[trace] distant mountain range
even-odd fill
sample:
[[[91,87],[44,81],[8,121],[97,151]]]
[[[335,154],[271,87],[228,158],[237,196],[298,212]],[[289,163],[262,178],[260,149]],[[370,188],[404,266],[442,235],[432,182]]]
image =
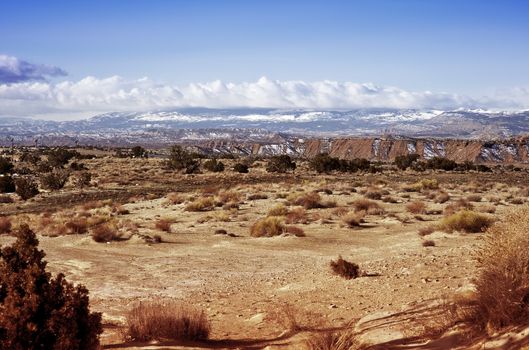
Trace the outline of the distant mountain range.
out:
[[[509,112],[495,112],[480,110],[455,110],[451,111],[431,110],[364,109],[343,111],[326,110],[230,109],[221,110],[192,108],[167,111],[145,112],[119,112],[102,114],[83,120],[58,122],[23,118],[0,117],[0,145],[22,144],[69,145],[79,144],[106,145],[122,145],[143,144],[149,146],[164,146],[172,143],[217,140],[241,141],[263,143],[273,143],[290,136],[303,138],[395,135],[418,138],[446,138],[488,140],[506,139],[515,136],[529,133],[529,111]]]

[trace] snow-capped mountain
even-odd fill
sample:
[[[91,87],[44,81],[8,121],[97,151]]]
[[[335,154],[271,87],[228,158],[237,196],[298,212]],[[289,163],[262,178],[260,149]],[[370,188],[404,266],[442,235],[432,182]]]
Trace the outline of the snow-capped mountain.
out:
[[[179,141],[222,139],[267,142],[281,134],[299,135],[304,137],[333,136],[374,136],[386,134],[419,137],[481,139],[497,139],[529,133],[529,111],[511,112],[497,112],[481,110],[457,110],[451,111],[406,109],[310,110],[247,109],[210,109],[193,108],[175,110],[140,112],[118,112],[102,114],[84,120],[59,122],[19,118],[0,117],[0,144],[16,143],[31,144],[37,139],[54,144],[71,144],[75,142],[87,144],[121,144],[144,143],[152,145],[163,145]]]

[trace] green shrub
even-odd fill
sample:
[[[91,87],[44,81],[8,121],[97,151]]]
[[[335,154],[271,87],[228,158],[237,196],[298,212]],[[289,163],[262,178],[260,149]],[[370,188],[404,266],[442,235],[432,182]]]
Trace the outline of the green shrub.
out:
[[[4,157],[0,156],[0,175],[3,174],[7,174],[11,173],[14,167],[14,166],[11,161]]]
[[[192,154],[180,146],[178,145],[171,146],[169,158],[166,163],[168,168],[174,170],[184,170],[188,174],[194,173],[198,171],[199,167],[199,162],[194,158]]]
[[[204,162],[204,168],[209,171],[214,172],[223,172],[225,168],[224,163],[221,162],[216,159],[211,159]]]
[[[38,250],[38,241],[35,235],[27,225],[23,225],[15,233],[16,239],[15,243],[0,250],[0,348],[5,349],[29,350],[34,349],[59,349],[94,350],[99,348],[99,336],[102,332],[101,321],[101,314],[89,312],[88,290],[82,285],[75,286],[68,282],[62,273],[53,278],[46,270],[46,263],[43,259],[45,255],[43,251]]]
[[[288,171],[292,170],[292,171],[296,169],[296,163],[292,161],[291,157],[287,155],[281,155],[279,156],[273,156],[268,162],[266,168],[267,172],[272,172],[285,173]]]
[[[401,170],[405,170],[413,165],[420,157],[418,154],[410,154],[408,155],[400,155],[395,157],[394,164]]]
[[[249,172],[249,168],[248,165],[241,163],[236,163],[233,168],[233,171],[240,173],[247,173]]]
[[[49,190],[58,190],[64,187],[68,179],[70,174],[67,170],[59,169],[54,169],[52,172],[43,174],[40,177],[40,181],[42,188]]]
[[[10,193],[15,192],[16,189],[15,184],[11,176],[7,175],[3,175],[5,176],[0,176],[0,193]]]
[[[16,189],[15,192],[24,200],[30,199],[40,193],[37,186],[35,182],[29,178],[17,178],[15,181],[15,185]]]
[[[69,162],[69,160],[80,155],[77,151],[73,150],[69,150],[61,147],[47,152],[48,163],[53,167],[57,168],[61,168]]]

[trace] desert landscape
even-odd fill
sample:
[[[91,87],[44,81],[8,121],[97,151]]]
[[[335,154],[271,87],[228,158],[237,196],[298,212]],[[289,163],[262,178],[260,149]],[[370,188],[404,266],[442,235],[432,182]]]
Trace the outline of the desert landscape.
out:
[[[518,210],[528,215],[529,179],[526,166],[500,165],[482,166],[479,171],[443,158],[423,160],[413,155],[397,157],[393,162],[372,163],[367,160],[342,161],[342,169],[335,170],[338,159],[323,154],[311,159],[291,159],[287,155],[268,158],[203,158],[176,145],[165,157],[145,157],[148,151],[140,147],[132,150],[48,149],[4,149],[3,166],[8,170],[2,179],[14,178],[17,193],[2,195],[0,226],[2,245],[12,244],[16,228],[26,223],[37,235],[51,274],[63,273],[70,282],[88,287],[91,310],[102,314],[101,348],[125,349],[142,348],[313,348],[377,348],[518,348],[527,342],[526,329],[509,328],[489,338],[452,309],[463,309],[479,295],[475,281],[481,277],[478,253],[486,247],[486,230]],[[131,333],[132,311],[142,305],[161,309],[173,307],[200,319],[207,331],[174,339],[152,334],[135,335]],[[24,201],[21,179],[33,181],[38,190]],[[48,167],[49,172],[39,174],[37,170]],[[363,171],[350,164],[364,164]],[[341,338],[347,345],[335,345]]]
[[[0,7],[0,315],[0,350],[173,350],[178,349],[359,350],[529,350],[529,44],[529,1],[517,0],[251,0],[89,0],[3,0]]]

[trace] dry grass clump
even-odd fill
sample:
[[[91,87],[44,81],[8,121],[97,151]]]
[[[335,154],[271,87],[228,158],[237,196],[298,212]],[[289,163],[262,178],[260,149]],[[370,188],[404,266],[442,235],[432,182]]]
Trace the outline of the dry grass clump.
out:
[[[432,234],[435,230],[436,229],[432,226],[427,226],[419,229],[418,232],[419,236],[424,237],[424,236]]]
[[[295,226],[286,226],[285,228],[285,232],[289,234],[293,235],[297,237],[304,237],[306,236],[304,231],[302,228]]]
[[[473,210],[474,208],[473,204],[467,201],[466,199],[460,198],[455,202],[446,206],[444,210],[444,215],[451,215],[461,210]]]
[[[377,200],[381,200],[382,198],[382,192],[372,189],[370,189],[365,192],[364,197],[366,197],[368,199]]]
[[[444,192],[440,192],[439,195],[438,193],[434,199],[434,203],[438,203],[441,204],[446,202],[450,200],[450,196],[448,193]]]
[[[125,335],[127,339],[138,341],[165,340],[195,341],[208,339],[211,329],[211,327],[205,312],[196,308],[188,303],[179,302],[170,300],[168,301],[159,301],[141,302],[137,304],[128,312],[127,317]]]
[[[347,279],[354,279],[361,276],[360,268],[358,264],[349,262],[344,260],[340,255],[337,260],[330,260],[330,267],[334,274],[338,275]]]
[[[491,332],[508,326],[525,324],[529,318],[529,248],[529,234],[529,206],[526,206],[507,215],[503,221],[491,227],[485,235],[485,243],[478,254],[479,275],[475,283],[476,287],[476,315],[481,326]]]
[[[467,201],[472,202],[481,202],[482,198],[482,196],[475,194],[471,194],[466,197]]]
[[[471,211],[467,210],[462,210],[458,212],[442,219],[438,227],[446,232],[450,233],[454,231],[460,231],[470,233],[475,233],[482,232],[494,223],[494,219],[489,216]]]
[[[375,215],[379,215],[384,213],[385,212],[383,208],[377,203],[373,201],[366,199],[358,199],[352,203],[353,207],[356,212],[360,212],[363,211],[367,213],[368,214]]]
[[[12,225],[11,219],[8,217],[0,217],[0,234],[8,233],[11,231]]]
[[[169,204],[175,205],[178,204],[182,204],[184,201],[185,203],[185,197],[183,194],[175,192],[171,192],[166,195],[166,203]]]
[[[215,207],[215,202],[213,198],[214,197],[199,197],[187,205],[185,208],[186,211],[191,211],[195,212],[204,211],[209,211],[214,209]]]
[[[271,237],[275,236],[280,235],[284,232],[284,226],[282,221],[278,217],[272,216],[261,219],[257,221],[251,226],[250,231],[250,235],[254,237]]]
[[[93,228],[91,233],[93,240],[99,243],[103,243],[110,242],[115,240],[119,240],[121,239],[121,235],[119,234],[115,228],[110,225],[104,224],[103,224]]]
[[[439,188],[439,184],[437,179],[423,179],[414,184],[417,186],[422,190],[428,189],[429,190],[434,190]]]
[[[279,204],[275,206],[268,211],[268,216],[284,216],[288,214],[288,210],[285,205],[281,204]]]
[[[88,228],[88,223],[87,219],[83,218],[76,218],[66,222],[64,225],[68,231],[69,234],[83,234],[87,232]]]
[[[525,203],[524,199],[520,198],[513,198],[509,200],[509,203],[516,205],[520,205]]]
[[[423,201],[417,200],[416,201],[410,202],[407,204],[406,205],[406,210],[411,213],[414,214],[425,214],[426,212],[426,205]]]
[[[413,184],[402,186],[402,190],[406,192],[417,192],[425,190],[434,190],[439,188],[438,180],[434,179],[423,179]]]
[[[353,350],[359,348],[359,344],[355,337],[354,333],[351,331],[343,331],[341,332],[319,332],[312,334],[309,338],[305,343],[307,350]]]
[[[364,218],[367,212],[363,211],[353,211],[355,212],[350,212],[346,214],[342,217],[342,221],[350,227],[356,227],[360,226],[360,224],[364,222]]]
[[[109,200],[105,200],[93,201],[87,202],[82,205],[82,209],[83,209],[86,211],[94,209],[101,208],[106,206],[110,206],[114,203],[113,202],[110,198]]]
[[[305,209],[303,208],[295,208],[287,213],[286,215],[285,222],[288,224],[308,224],[310,221],[309,217]]]
[[[436,245],[435,241],[431,240],[423,240],[422,242],[422,246],[425,247],[434,247]]]
[[[336,207],[338,208],[334,208],[331,213],[333,213],[331,214],[338,217],[342,217],[350,211],[345,207]]]
[[[213,214],[215,220],[217,221],[224,222],[228,222],[231,220],[230,215],[227,211],[220,211]]]
[[[288,199],[291,204],[303,206],[306,209],[324,208],[325,207],[321,200],[321,196],[316,192],[310,192],[304,194],[291,196],[290,195]]]
[[[263,193],[254,193],[256,194],[252,194],[247,197],[248,200],[259,200],[268,199],[268,195],[267,195]]]
[[[381,198],[384,203],[390,203],[394,204],[399,202],[398,201],[395,197],[389,196],[385,196]]]
[[[0,195],[0,204],[5,204],[14,203],[14,200],[11,196],[7,195]]]
[[[219,202],[223,204],[230,202],[235,203],[236,203],[240,201],[242,196],[240,193],[233,191],[220,191],[217,197]]]
[[[496,211],[496,207],[493,205],[483,205],[479,207],[478,206],[478,211],[485,213],[494,214]]]
[[[487,196],[486,199],[490,202],[496,205],[500,204],[501,202],[501,198],[497,196]]]
[[[171,230],[171,222],[168,220],[164,219],[160,219],[156,221],[155,226],[156,229],[165,232],[170,232]]]

